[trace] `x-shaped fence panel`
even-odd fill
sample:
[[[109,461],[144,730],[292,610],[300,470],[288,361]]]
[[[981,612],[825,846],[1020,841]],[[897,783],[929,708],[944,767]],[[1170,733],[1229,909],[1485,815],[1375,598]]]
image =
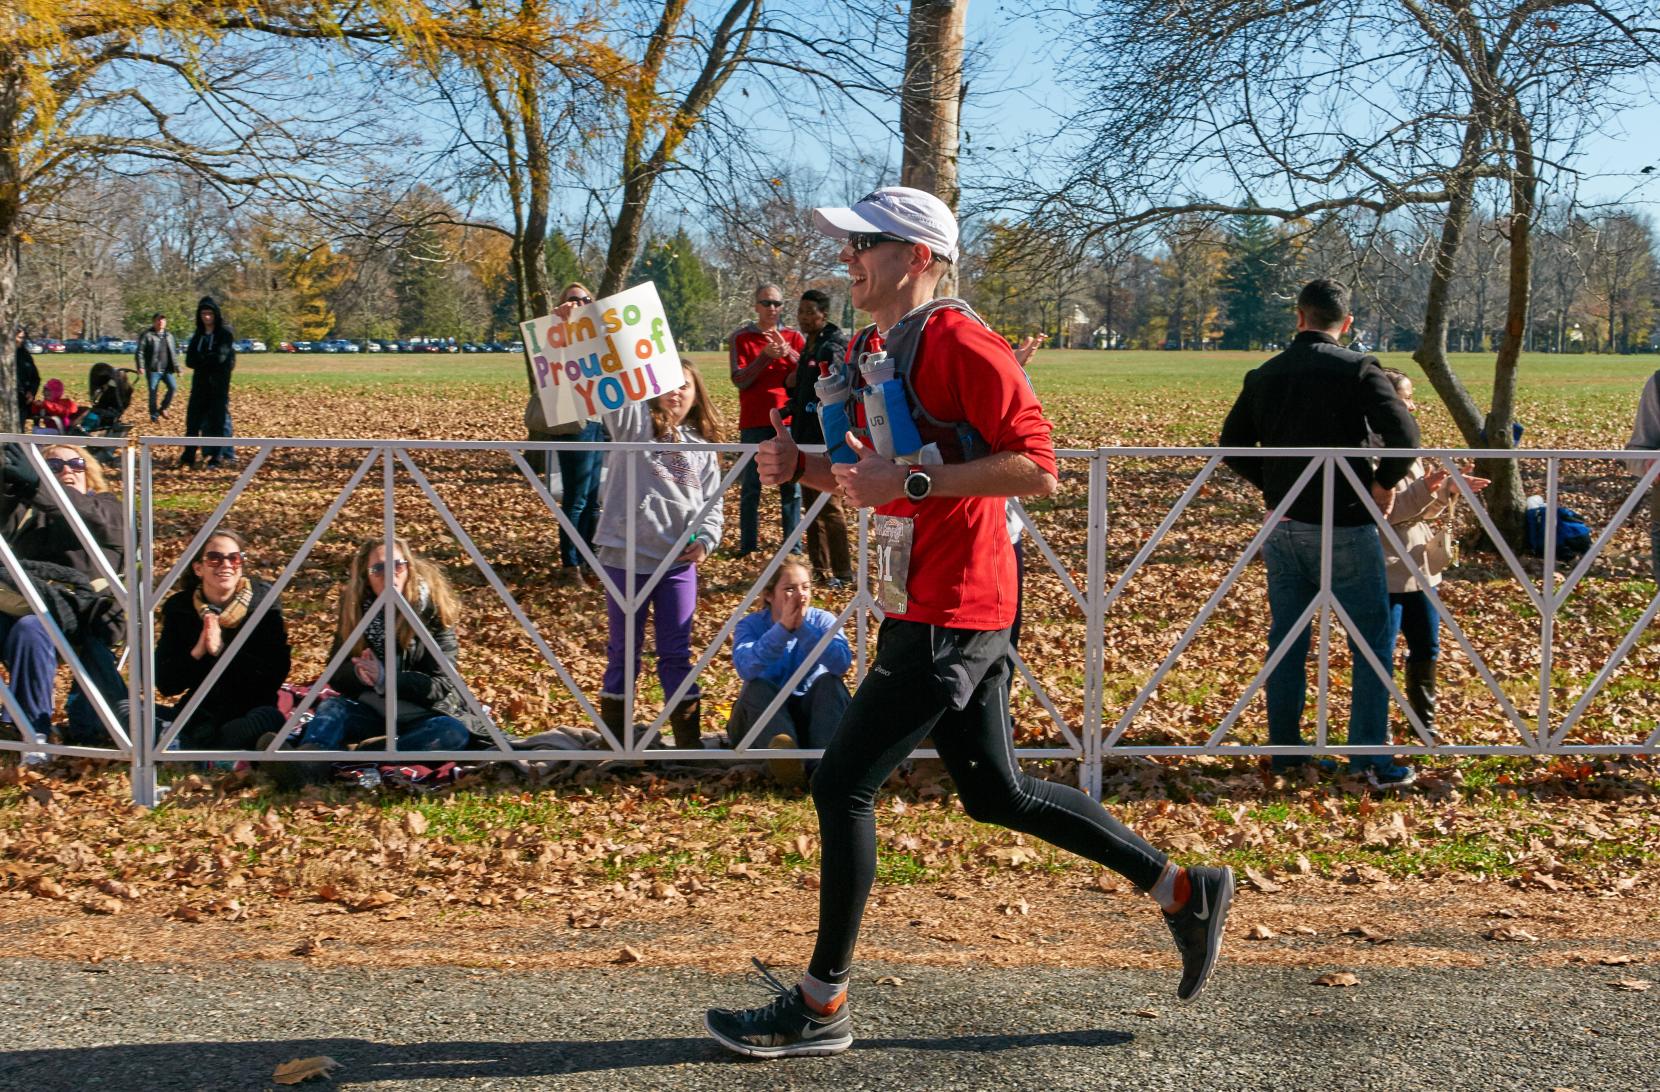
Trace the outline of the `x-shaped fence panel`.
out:
[[[1445,473],[1465,539],[1491,543],[1431,585],[1401,533],[1375,504],[1355,461],[1378,457],[1377,449],[1115,448],[1062,452],[1059,493],[1009,511],[1020,529],[1028,597],[1023,641],[1011,655],[1012,675],[1025,685],[1015,724],[1022,757],[1075,759],[1083,786],[1098,793],[1111,754],[1650,753],[1660,749],[1660,706],[1651,629],[1660,607],[1644,551],[1643,501],[1660,477],[1660,461],[1593,451],[1413,451],[1426,469]],[[726,761],[760,757],[763,727],[834,638],[824,636],[739,740],[694,750],[661,745],[671,710],[701,691],[714,731],[738,685],[728,642],[830,497],[817,495],[793,532],[735,579],[724,566],[697,613],[690,673],[677,685],[636,698],[637,612],[676,565],[672,555],[607,572],[532,461],[562,451],[663,452],[661,444],[236,439],[249,461],[237,475],[177,476],[158,464],[177,438],[76,442],[109,449],[127,511],[120,571],[93,549],[98,574],[126,612],[126,710],[108,700],[24,574],[10,542],[0,542],[0,569],[22,593],[112,738],[111,748],[51,744],[26,731],[0,749],[129,759],[138,800],[152,802],[163,764],[202,761],[408,761],[416,753],[399,747],[395,664],[401,655],[430,655],[487,747],[419,754],[422,759],[479,762]],[[213,533],[249,512],[285,517],[283,547],[259,558],[272,583],[192,697],[163,719],[154,686],[158,611]],[[1334,574],[1344,561],[1331,514],[1339,491],[1353,492],[1382,542],[1394,548],[1441,620],[1442,714],[1433,727],[1418,714],[1395,679],[1393,657],[1342,639],[1356,629],[1355,604]],[[260,752],[179,748],[203,699],[281,596],[313,666],[319,639],[335,646],[272,744]],[[348,546],[373,539],[390,555],[403,530],[415,550],[432,556],[463,588],[468,607],[459,666],[449,661],[413,604],[388,591],[372,597],[352,633],[333,641],[334,591]],[[332,676],[377,617],[386,634],[404,623],[415,644],[389,643],[384,741],[372,749],[320,752],[288,749]],[[1261,554],[1295,497],[1319,497],[1317,576],[1272,648]],[[1543,557],[1524,556],[1506,544],[1461,459],[1520,459],[1524,485],[1545,499]],[[873,588],[868,512],[851,519],[858,579],[825,603],[853,646],[852,687],[867,669],[882,616]],[[1305,654],[1312,664],[1311,729],[1301,746],[1268,744],[1253,709],[1277,670]],[[606,725],[598,705],[602,636],[574,622],[607,594],[622,604],[626,677],[622,725]],[[1379,681],[1398,717],[1394,742],[1353,746],[1341,734],[1353,670]],[[1293,488],[1274,513],[1264,513],[1259,494],[1222,465],[1229,456],[1300,460]],[[736,516],[735,488],[754,455],[753,445],[688,445],[720,454],[720,485],[697,518],[721,506]],[[1559,564],[1557,506],[1570,503],[1595,529],[1588,551]],[[594,729],[595,747],[524,749],[516,737],[551,723]],[[599,589],[550,582],[561,530],[599,578]],[[549,681],[521,700],[493,678],[510,651]],[[17,436],[49,496],[70,511],[38,451],[59,437]],[[637,556],[637,513],[624,512],[625,556]],[[767,758],[817,758],[819,750],[763,748]],[[21,720],[15,693],[0,684],[0,708]],[[638,459],[612,459],[612,473],[639,475]],[[86,525],[70,521],[82,547],[96,546]]]

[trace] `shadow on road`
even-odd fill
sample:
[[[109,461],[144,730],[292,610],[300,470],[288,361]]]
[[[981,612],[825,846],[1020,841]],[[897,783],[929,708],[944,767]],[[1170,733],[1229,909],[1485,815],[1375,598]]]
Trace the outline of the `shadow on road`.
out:
[[[289,1060],[324,1055],[342,1063],[334,1075],[340,1087],[360,1082],[531,1077],[694,1064],[744,1062],[704,1037],[681,1037],[599,1041],[486,1042],[460,1041],[389,1044],[356,1039],[311,1039],[231,1042],[179,1042],[0,1052],[0,1086],[49,1088],[121,1087],[155,1089],[267,1087],[274,1067]],[[1122,1046],[1134,1040],[1133,1034],[1115,1030],[1086,1029],[1048,1033],[950,1036],[941,1038],[874,1038],[857,1040],[854,1050],[862,1054],[890,1050],[982,1054],[1033,1048]]]

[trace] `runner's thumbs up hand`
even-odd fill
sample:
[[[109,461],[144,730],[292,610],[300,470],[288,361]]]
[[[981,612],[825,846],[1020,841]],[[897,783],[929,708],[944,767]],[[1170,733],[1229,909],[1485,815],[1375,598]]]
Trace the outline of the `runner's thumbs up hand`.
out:
[[[762,482],[767,485],[778,485],[789,481],[794,477],[799,457],[799,449],[790,434],[779,409],[775,408],[770,411],[771,423],[777,435],[760,443],[754,459]]]
[[[859,457],[855,464],[833,464],[832,470],[844,499],[858,507],[878,507],[902,496],[906,471],[900,464],[882,456],[862,441],[853,431],[849,430],[846,437],[848,446]]]

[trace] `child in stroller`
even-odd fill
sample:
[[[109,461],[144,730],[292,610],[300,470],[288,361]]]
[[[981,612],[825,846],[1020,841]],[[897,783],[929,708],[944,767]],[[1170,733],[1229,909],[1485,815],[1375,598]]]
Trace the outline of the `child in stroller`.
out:
[[[47,397],[33,407],[36,432],[52,432],[69,436],[106,436],[112,438],[126,436],[132,427],[121,420],[133,397],[133,387],[129,377],[137,374],[135,370],[115,367],[103,361],[91,365],[88,378],[91,403],[83,408],[64,395],[62,382],[55,379],[47,381],[44,391]],[[117,448],[93,447],[89,451],[104,465],[113,466],[118,459]]]

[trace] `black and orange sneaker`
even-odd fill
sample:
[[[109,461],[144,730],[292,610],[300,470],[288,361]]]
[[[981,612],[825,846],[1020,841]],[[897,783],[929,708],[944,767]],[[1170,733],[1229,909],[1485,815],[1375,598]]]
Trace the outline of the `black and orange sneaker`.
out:
[[[1234,888],[1234,876],[1230,867],[1200,867],[1187,868],[1190,894],[1186,904],[1174,914],[1167,913],[1163,915],[1181,954],[1182,974],[1177,993],[1178,1000],[1189,1001],[1201,991],[1213,968],[1220,950],[1226,918]]]
[[[727,1049],[744,1056],[765,1059],[795,1056],[823,1056],[837,1054],[848,1049],[853,1042],[849,1009],[845,1001],[833,1015],[822,1016],[808,1007],[798,985],[786,987],[757,960],[756,965],[764,982],[776,995],[767,1005],[744,1010],[711,1009],[707,1011],[704,1023],[709,1034]]]

